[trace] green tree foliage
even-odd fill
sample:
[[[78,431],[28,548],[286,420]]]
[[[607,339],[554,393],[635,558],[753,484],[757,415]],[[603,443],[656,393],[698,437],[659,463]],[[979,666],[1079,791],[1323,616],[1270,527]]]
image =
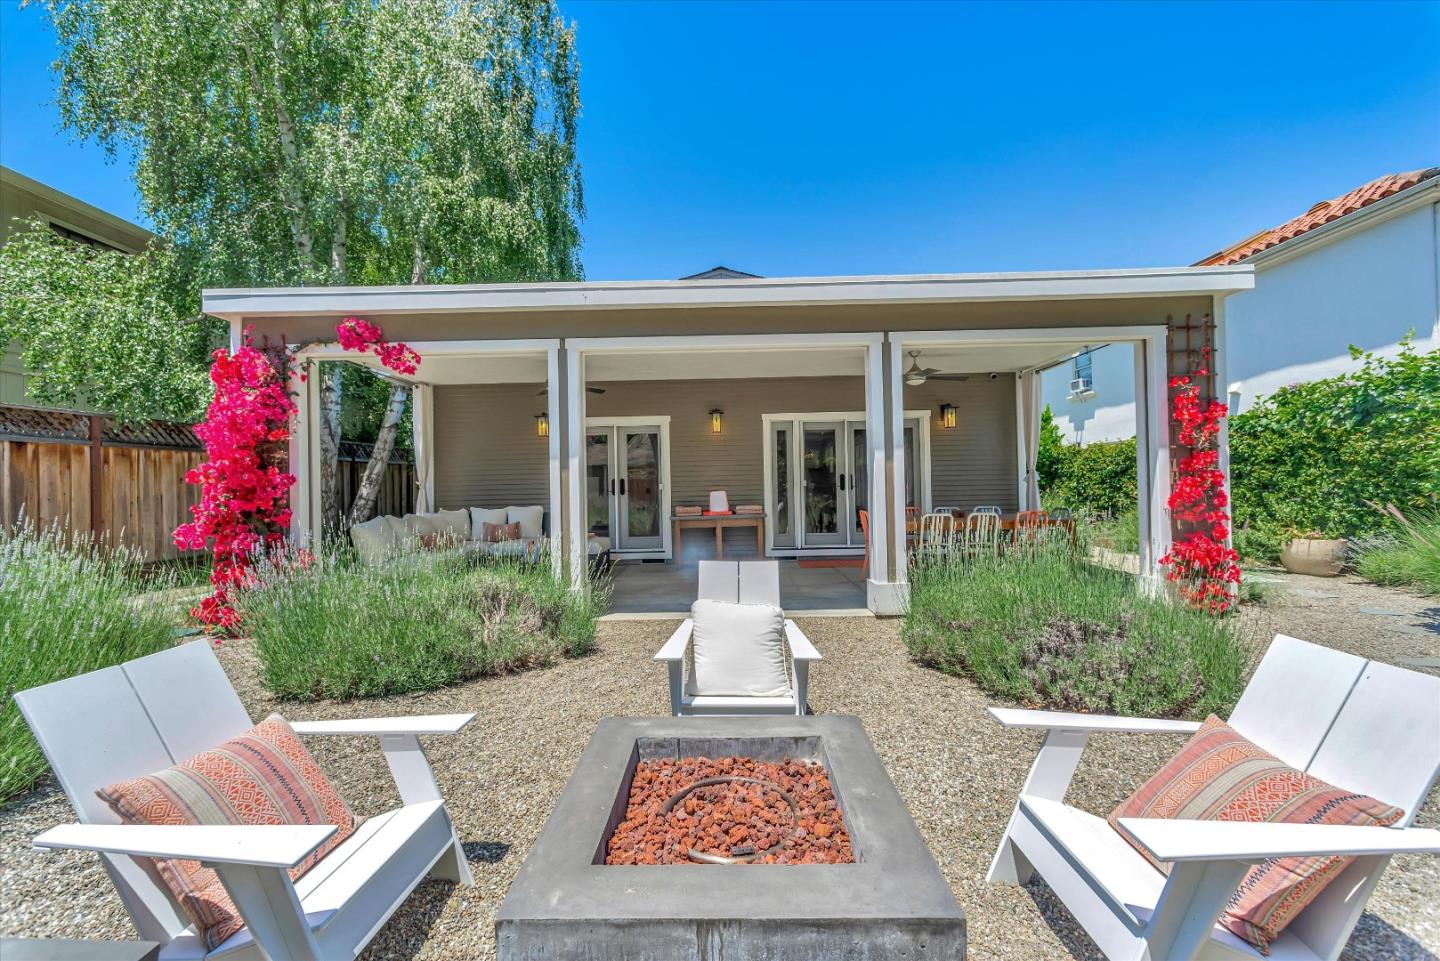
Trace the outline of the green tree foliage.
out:
[[[90,406],[109,412],[124,422],[150,419],[193,420],[202,413],[209,394],[205,360],[221,335],[219,322],[198,317],[198,293],[187,280],[191,275],[176,249],[158,244],[135,256],[67,241],[38,220],[15,232],[0,252],[0,346],[19,339],[32,397],[45,404]]]
[[[59,44],[60,104],[65,123],[81,136],[133,150],[143,209],[164,236],[197,252],[197,269],[207,285],[516,281],[578,278],[580,175],[574,145],[578,92],[572,30],[544,0],[49,0]]]
[[[1052,450],[1055,459],[1050,482],[1045,482],[1046,475],[1042,471],[1042,503],[1048,509],[1067,507],[1076,511],[1119,516],[1136,508],[1138,496],[1136,476],[1136,445],[1133,439],[1119,441],[1091,443],[1083,446],[1062,444]]]
[[[1261,533],[1263,542],[1275,544],[1289,536],[1315,531],[1329,537],[1362,537],[1394,530],[1397,521],[1374,505],[1392,504],[1408,515],[1420,515],[1440,504],[1440,351],[1418,354],[1407,343],[1398,357],[1386,358],[1351,349],[1352,357],[1364,361],[1359,369],[1347,375],[1286,387],[1232,420],[1230,431],[1232,479],[1237,527]]]
[[[1066,454],[1062,431],[1055,424],[1051,407],[1047,404],[1042,411],[1036,461],[1036,471],[1041,491],[1048,491],[1054,488],[1059,482]]]

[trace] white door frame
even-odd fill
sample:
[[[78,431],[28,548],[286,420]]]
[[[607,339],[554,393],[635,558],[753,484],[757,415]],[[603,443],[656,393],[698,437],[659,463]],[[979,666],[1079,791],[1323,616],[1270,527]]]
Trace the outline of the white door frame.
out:
[[[872,485],[876,469],[875,460],[877,447],[871,436],[872,427],[865,411],[823,411],[818,412],[762,413],[762,459],[764,503],[767,513],[775,501],[774,470],[774,452],[770,443],[771,425],[775,423],[803,423],[809,421],[841,421],[843,430],[845,424],[864,424],[866,431],[867,457],[872,463],[867,483]],[[904,422],[919,420],[917,448],[920,452],[920,471],[917,477],[923,508],[927,512],[932,504],[932,484],[930,446],[930,411],[915,409],[904,411]],[[865,548],[851,545],[816,545],[812,548],[775,546],[773,524],[765,524],[765,556],[785,557],[802,556],[818,552],[843,556],[862,555]],[[873,486],[868,486],[867,495],[871,501],[870,515],[872,544],[880,543],[875,533],[877,517],[883,517],[885,510],[875,510]],[[872,561],[877,553],[883,559],[884,551],[876,550],[871,552]],[[803,540],[802,531],[797,531],[797,541]],[[845,442],[850,457],[848,435]],[[878,468],[883,477],[883,462]],[[879,447],[883,457],[883,442]]]
[[[662,545],[659,549],[649,548],[626,550],[617,548],[618,537],[612,528],[611,552],[618,557],[644,559],[670,559],[672,555],[670,430],[671,414],[644,416],[586,416],[584,435],[595,429],[633,427],[660,427],[660,524]],[[578,526],[588,534],[588,504],[582,496]],[[624,521],[617,508],[612,516],[612,527]],[[620,452],[617,446],[611,446],[614,462],[618,468]],[[617,505],[612,499],[612,508]],[[618,439],[618,433],[611,435]]]
[[[1139,579],[1150,585],[1160,576],[1157,560],[1169,551],[1172,539],[1168,505],[1171,484],[1169,462],[1166,345],[1168,330],[1165,325],[1134,325],[1130,326],[891,332],[887,337],[891,343],[890,385],[894,396],[903,396],[903,354],[910,345],[957,347],[1055,345],[1106,343],[1130,343],[1135,345],[1137,470],[1140,546]],[[903,536],[896,539],[896,582],[905,579],[909,553]],[[903,444],[893,455],[896,482],[903,484]],[[903,532],[903,498],[895,498],[892,522]],[[891,425],[897,437],[901,428],[896,415]],[[1020,446],[1023,431],[1015,439]]]

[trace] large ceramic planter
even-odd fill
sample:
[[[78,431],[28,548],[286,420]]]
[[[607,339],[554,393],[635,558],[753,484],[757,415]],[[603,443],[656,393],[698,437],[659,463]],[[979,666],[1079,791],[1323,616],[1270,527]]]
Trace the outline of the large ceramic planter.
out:
[[[1285,569],[1292,573],[1326,577],[1338,576],[1345,566],[1348,550],[1348,539],[1319,539],[1297,538],[1290,541],[1281,551],[1281,562]]]

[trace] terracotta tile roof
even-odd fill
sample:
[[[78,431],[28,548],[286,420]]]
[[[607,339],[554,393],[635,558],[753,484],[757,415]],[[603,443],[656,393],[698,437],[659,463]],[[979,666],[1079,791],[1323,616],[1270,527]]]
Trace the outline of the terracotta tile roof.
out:
[[[86,414],[52,409],[7,405],[0,405],[0,437],[14,439],[89,442],[89,420]],[[158,421],[150,421],[137,424],[117,424],[107,416],[102,427],[102,440],[104,444],[189,449],[203,448],[190,425]]]
[[[1237,264],[1254,255],[1361,209],[1432,178],[1440,176],[1440,166],[1383,176],[1336,198],[1318,203],[1304,214],[1279,226],[1262,231],[1206,258],[1197,262],[1194,266],[1220,266]]]

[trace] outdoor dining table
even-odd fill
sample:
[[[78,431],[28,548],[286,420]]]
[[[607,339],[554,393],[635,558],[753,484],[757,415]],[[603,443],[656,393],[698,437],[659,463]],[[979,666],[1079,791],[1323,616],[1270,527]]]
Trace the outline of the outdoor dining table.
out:
[[[1073,541],[1076,531],[1073,518],[1054,518],[1047,516],[1037,526],[1059,528],[1066,531]],[[1002,533],[1014,533],[1018,525],[1018,513],[1013,512],[1001,514],[999,528]],[[907,540],[913,544],[919,540],[919,519],[908,515],[906,521]],[[963,531],[966,517],[965,512],[954,512],[956,531]]]
[[[713,528],[717,559],[724,559],[723,532],[727,527],[753,528],[755,533],[756,557],[764,558],[764,513],[730,513],[726,514],[672,515],[674,555],[677,565],[684,565],[682,546],[683,530]]]

